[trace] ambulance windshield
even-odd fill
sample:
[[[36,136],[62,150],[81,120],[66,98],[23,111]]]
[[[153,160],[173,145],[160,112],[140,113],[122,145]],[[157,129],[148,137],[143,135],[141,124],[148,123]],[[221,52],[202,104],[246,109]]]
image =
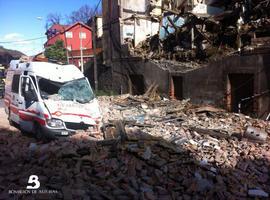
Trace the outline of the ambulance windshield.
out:
[[[43,99],[59,100],[70,101],[76,101],[80,103],[87,103],[92,100],[94,99],[94,94],[91,88],[86,79],[87,78],[83,78],[66,82],[63,83],[59,82],[55,82],[47,79],[41,78],[40,77],[38,83],[40,92]]]

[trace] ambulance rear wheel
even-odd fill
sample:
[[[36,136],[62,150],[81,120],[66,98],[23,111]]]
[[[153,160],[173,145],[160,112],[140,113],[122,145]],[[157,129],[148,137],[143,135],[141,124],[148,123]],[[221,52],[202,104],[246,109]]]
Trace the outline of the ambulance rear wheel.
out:
[[[10,126],[14,126],[14,122],[11,120],[10,113],[11,112],[9,108],[8,113],[8,119]]]

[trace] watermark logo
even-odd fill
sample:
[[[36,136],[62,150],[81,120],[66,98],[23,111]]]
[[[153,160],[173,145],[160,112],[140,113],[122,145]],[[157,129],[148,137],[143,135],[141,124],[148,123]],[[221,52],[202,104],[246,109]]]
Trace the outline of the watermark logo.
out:
[[[15,195],[21,194],[19,195],[28,194],[56,194],[59,192],[56,190],[51,190],[43,189],[39,189],[41,185],[40,180],[39,182],[39,177],[36,175],[30,175],[28,179],[28,180],[27,184],[26,189],[13,190],[9,190],[8,193],[11,194],[17,194]]]
[[[38,189],[40,187],[40,183],[38,179],[38,176],[36,175],[31,175],[30,177],[29,175],[28,184],[29,184],[31,185],[27,185],[26,189]]]

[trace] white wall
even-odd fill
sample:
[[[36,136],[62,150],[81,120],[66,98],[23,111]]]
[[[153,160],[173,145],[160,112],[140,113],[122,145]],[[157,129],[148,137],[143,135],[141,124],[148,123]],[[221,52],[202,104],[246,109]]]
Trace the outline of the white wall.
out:
[[[97,17],[96,21],[97,29],[97,36],[98,38],[102,37],[103,33],[103,27],[102,29],[103,24],[102,17]]]
[[[161,14],[161,10],[159,9],[155,9],[150,13],[149,14],[147,9],[151,1],[147,0],[121,0],[121,17],[122,23],[123,21],[121,28],[122,36],[121,40],[123,44],[126,38],[130,38],[134,40],[134,45],[137,46],[140,42],[145,40],[148,36],[152,36],[158,33],[159,27],[159,23],[157,22],[151,22],[150,17],[148,21],[148,19],[143,19],[150,16],[150,14],[156,15]],[[161,6],[161,1],[163,0],[152,0],[152,3],[156,3],[159,6]],[[131,18],[135,13],[137,17],[133,18]],[[127,20],[126,21],[127,17],[132,19]]]
[[[159,23],[148,21],[149,20],[140,19],[140,25],[137,25],[137,23],[135,23],[135,36],[134,45],[137,46],[140,42],[145,40],[148,36],[152,36],[158,33],[159,29]]]

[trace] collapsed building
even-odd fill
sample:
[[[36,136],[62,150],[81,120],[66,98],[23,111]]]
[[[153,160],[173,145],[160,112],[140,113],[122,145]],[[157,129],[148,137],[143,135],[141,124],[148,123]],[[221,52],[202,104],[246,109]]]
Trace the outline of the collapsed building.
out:
[[[118,0],[102,1],[103,19],[103,36],[102,40],[103,52],[103,63],[105,67],[99,70],[99,79],[108,81],[105,85],[100,81],[99,88],[104,89],[111,89],[119,93],[144,94],[146,90],[155,85],[160,93],[178,99],[190,98],[192,102],[197,103],[213,104],[234,112],[240,112],[260,118],[267,118],[270,111],[269,97],[270,79],[269,63],[270,45],[270,1],[252,0],[229,0],[225,1],[213,0]]]

